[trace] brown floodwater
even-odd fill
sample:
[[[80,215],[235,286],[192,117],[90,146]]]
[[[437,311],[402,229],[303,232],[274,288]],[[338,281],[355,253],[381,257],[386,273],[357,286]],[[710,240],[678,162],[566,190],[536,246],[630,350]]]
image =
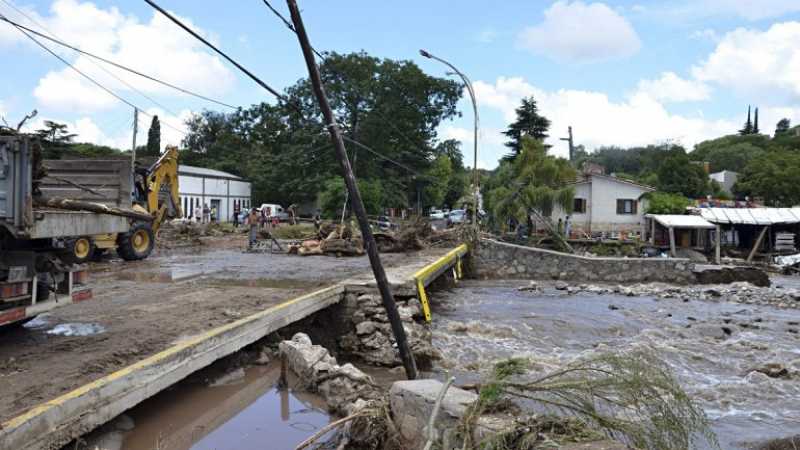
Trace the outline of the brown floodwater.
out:
[[[324,403],[320,398],[291,388],[298,382],[290,376],[288,389],[279,389],[280,364],[235,369],[227,373],[214,370],[207,370],[146,401],[126,413],[133,419],[134,428],[125,433],[120,450],[233,450],[292,449],[329,422]]]

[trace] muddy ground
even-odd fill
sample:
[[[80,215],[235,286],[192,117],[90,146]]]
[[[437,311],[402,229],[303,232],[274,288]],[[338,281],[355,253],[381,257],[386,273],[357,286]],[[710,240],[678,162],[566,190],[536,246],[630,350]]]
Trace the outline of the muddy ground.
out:
[[[160,251],[144,261],[127,263],[115,258],[91,265],[91,280],[94,296],[93,300],[62,308],[38,318],[23,328],[0,330],[0,423],[5,421],[37,405],[161,351],[175,342],[230,322],[303,294],[356,275],[370,273],[367,257],[339,258],[323,256],[302,257],[267,253],[245,253],[246,237],[230,235],[216,238],[204,238],[204,246]],[[384,254],[382,259],[386,267],[395,267],[447,252],[441,249],[412,254]],[[55,330],[95,332],[85,336],[50,334]]]

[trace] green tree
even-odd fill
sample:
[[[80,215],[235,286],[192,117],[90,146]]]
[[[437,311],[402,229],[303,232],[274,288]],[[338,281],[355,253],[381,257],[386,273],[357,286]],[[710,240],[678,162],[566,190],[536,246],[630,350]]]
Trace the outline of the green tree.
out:
[[[424,173],[435,159],[436,130],[441,122],[458,114],[456,107],[462,90],[454,81],[427,76],[412,62],[375,58],[363,53],[329,54],[319,67],[336,117],[346,136],[368,145],[381,156],[346,143],[358,179],[379,179],[384,191],[384,207],[404,207],[416,201],[417,185],[414,173]],[[327,179],[342,175],[329,140],[320,130],[321,116],[308,79],[301,79],[285,91],[290,103],[300,107],[315,123],[301,119],[295,109],[284,104],[274,105],[264,103],[226,114],[208,110],[190,119],[187,125],[189,133],[184,140],[183,162],[228,171],[252,181],[254,201],[287,204],[314,201]]]
[[[692,198],[698,198],[706,195],[711,192],[711,189],[708,177],[704,169],[700,164],[692,162],[682,148],[678,147],[670,151],[670,155],[662,162],[656,172],[658,179],[657,187],[662,191],[669,193],[680,194]]]
[[[425,194],[425,206],[441,207],[447,195],[451,177],[453,174],[453,165],[450,159],[447,155],[442,154],[434,160],[430,168],[426,171],[427,183],[424,190]]]
[[[515,159],[521,152],[523,137],[528,136],[542,141],[548,137],[547,133],[551,122],[545,117],[539,114],[538,107],[535,99],[532,96],[527,98],[523,98],[520,106],[516,110],[516,120],[503,132],[510,140],[504,144],[512,150],[510,154],[505,157],[508,159]]]
[[[751,120],[751,111],[750,106],[748,106],[748,110],[747,119],[742,129],[740,131],[739,129],[739,134],[743,135],[747,135],[754,134],[754,130],[752,121]]]
[[[531,210],[536,210],[545,216],[550,216],[556,206],[570,213],[573,206],[574,188],[569,184],[575,180],[576,173],[567,160],[548,155],[546,149],[541,141],[525,135],[522,139],[522,150],[514,161],[503,163],[488,184],[490,188],[486,194],[487,207],[492,214],[495,225],[504,226],[511,217],[524,224]]]
[[[338,177],[327,180],[323,185],[323,189],[320,194],[319,201],[324,217],[331,218],[340,218],[341,216],[346,194],[346,187],[342,178]],[[382,206],[383,190],[379,180],[357,180],[358,187],[366,210],[368,214],[376,215],[382,213]]]
[[[800,204],[800,185],[797,181],[797,175],[800,171],[800,153],[783,150],[766,153],[753,160],[745,167],[733,189],[736,194],[742,196],[748,196],[762,199],[767,206],[790,207]]]
[[[152,119],[150,127],[148,131],[148,136],[144,156],[158,156],[161,152],[161,131],[160,122],[158,116],[154,115]]]
[[[778,135],[785,134],[789,130],[791,126],[791,122],[790,119],[786,118],[781,118],[776,125],[775,134],[776,138]]]
[[[739,172],[753,159],[759,156],[769,149],[773,147],[768,136],[762,135],[730,135],[698,143],[689,155],[692,160],[700,162],[709,162],[712,172],[727,170]]]
[[[77,135],[68,131],[68,125],[48,120],[43,121],[44,128],[34,131],[40,138],[43,150],[43,157],[46,159],[59,159],[63,156],[64,152]]]
[[[653,192],[645,194],[647,202],[646,214],[685,214],[687,207],[691,205],[691,200],[681,195],[663,192]]]

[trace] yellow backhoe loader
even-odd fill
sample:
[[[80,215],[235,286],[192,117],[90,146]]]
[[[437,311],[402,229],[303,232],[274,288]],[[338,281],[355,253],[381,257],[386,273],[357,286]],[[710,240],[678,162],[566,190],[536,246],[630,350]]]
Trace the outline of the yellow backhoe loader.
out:
[[[127,233],[109,234],[77,237],[68,241],[62,258],[77,263],[81,263],[98,258],[111,249],[116,249],[119,256],[127,261],[146,259],[154,248],[156,234],[165,220],[183,216],[179,195],[178,174],[178,148],[173,146],[168,146],[157,162],[148,168],[135,168],[134,175],[133,209],[153,216],[153,222],[131,220],[130,229]]]

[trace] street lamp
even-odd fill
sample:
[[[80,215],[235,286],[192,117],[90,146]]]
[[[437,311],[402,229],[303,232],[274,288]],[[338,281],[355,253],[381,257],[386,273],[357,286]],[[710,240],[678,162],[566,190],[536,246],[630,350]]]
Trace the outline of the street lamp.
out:
[[[419,52],[421,56],[438,61],[446,65],[456,74],[461,78],[470,95],[472,103],[474,115],[474,149],[473,180],[474,188],[473,195],[473,223],[477,235],[478,225],[478,198],[479,180],[477,168],[478,136],[479,119],[476,100],[472,84],[468,77],[450,63],[422,49]]]

